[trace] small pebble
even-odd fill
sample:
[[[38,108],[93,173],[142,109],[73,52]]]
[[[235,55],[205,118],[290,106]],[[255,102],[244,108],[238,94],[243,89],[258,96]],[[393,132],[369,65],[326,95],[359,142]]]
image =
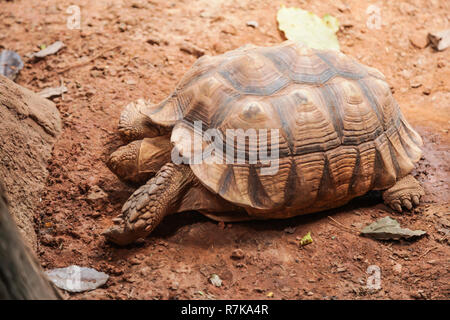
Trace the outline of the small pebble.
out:
[[[402,265],[398,263],[393,266],[393,271],[397,274],[401,274],[402,270]]]
[[[210,280],[211,284],[212,284],[217,287],[221,287],[222,283],[222,281],[218,275],[216,274],[212,274],[209,280]]]
[[[259,25],[257,21],[255,21],[251,20],[253,21],[249,21],[245,24],[248,26],[256,29],[256,27],[257,29]]]
[[[244,258],[244,254],[243,250],[239,249],[234,249],[231,255],[231,257],[232,259],[239,260]]]

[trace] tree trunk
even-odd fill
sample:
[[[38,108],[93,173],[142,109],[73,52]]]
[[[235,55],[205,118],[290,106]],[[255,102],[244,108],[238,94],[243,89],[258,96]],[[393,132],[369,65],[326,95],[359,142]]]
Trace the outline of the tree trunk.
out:
[[[41,269],[37,260],[27,245],[25,245],[17,227],[12,218],[9,212],[6,198],[2,187],[0,184],[0,299],[49,299],[53,300],[58,299],[62,299],[60,293],[47,278]]]

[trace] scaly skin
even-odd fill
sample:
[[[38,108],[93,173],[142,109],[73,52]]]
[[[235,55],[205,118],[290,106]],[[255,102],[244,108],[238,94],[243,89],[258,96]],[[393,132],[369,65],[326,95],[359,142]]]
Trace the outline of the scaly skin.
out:
[[[140,182],[138,174],[138,161],[139,153],[142,142],[142,140],[138,140],[132,142],[125,146],[121,147],[111,154],[106,164],[110,170],[116,174],[121,179],[127,181],[136,182]]]
[[[119,131],[125,141],[129,141],[138,140],[148,137],[149,138],[159,136],[165,133],[165,129],[153,123],[150,118],[142,113],[141,110],[148,108],[150,104],[142,99],[140,99],[135,102],[129,103],[123,110],[120,117],[119,124]]]
[[[396,184],[390,188],[383,192],[383,199],[385,203],[391,207],[394,211],[402,212],[402,207],[408,210],[410,210],[415,206],[419,205],[420,199],[425,193],[423,188],[420,184],[412,175],[408,175],[396,182]]]
[[[166,163],[160,170],[154,178],[150,179],[147,183],[136,190],[124,205],[122,209],[122,224],[117,227],[113,227],[105,231],[103,234],[108,240],[119,245],[125,245],[131,243],[137,239],[145,237],[150,234],[165,216],[175,211],[176,206],[183,196],[185,189],[195,181],[194,175],[188,165],[176,165],[172,163]]]

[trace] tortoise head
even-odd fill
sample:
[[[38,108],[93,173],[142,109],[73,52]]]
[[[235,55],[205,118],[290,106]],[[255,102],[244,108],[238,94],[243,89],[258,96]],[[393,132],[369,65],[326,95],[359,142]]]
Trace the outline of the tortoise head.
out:
[[[120,179],[126,182],[141,184],[145,182],[156,174],[162,166],[168,162],[170,163],[172,146],[170,142],[170,136],[166,135],[152,138],[147,138],[129,143],[128,145],[121,147],[111,154],[107,162],[107,165],[111,171],[115,173]]]

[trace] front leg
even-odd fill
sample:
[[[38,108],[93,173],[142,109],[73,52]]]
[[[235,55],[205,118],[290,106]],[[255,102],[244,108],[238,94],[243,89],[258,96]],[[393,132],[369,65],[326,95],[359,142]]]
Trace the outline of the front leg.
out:
[[[166,163],[153,178],[134,192],[124,205],[122,209],[122,222],[120,226],[111,228],[102,233],[106,239],[119,245],[125,245],[131,243],[137,239],[145,237],[152,232],[165,216],[174,212],[178,203],[187,187],[194,181],[194,174],[188,165],[176,165],[172,163]]]
[[[143,111],[152,107],[152,104],[142,99],[140,99],[135,102],[132,102],[126,105],[121,114],[119,122],[119,131],[125,141],[140,140],[146,138],[150,138],[163,135],[168,133],[169,129],[161,126],[153,122]]]
[[[385,203],[398,212],[402,212],[402,207],[407,208],[405,209],[410,210],[415,206],[419,205],[420,199],[425,193],[423,188],[420,184],[412,175],[408,175],[396,182],[396,184],[383,192],[383,199]]]

